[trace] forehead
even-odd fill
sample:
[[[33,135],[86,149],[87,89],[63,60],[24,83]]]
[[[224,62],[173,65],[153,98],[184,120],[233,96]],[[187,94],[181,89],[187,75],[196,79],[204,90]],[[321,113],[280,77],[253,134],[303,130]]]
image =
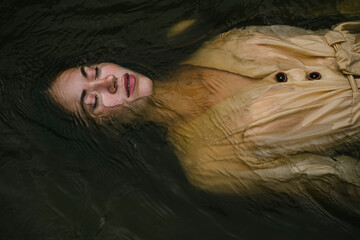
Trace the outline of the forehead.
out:
[[[56,102],[68,111],[74,113],[79,112],[81,108],[80,104],[80,100],[81,94],[84,88],[86,81],[82,76],[79,68],[72,68],[66,70],[57,76],[55,80],[51,86],[49,90],[51,95]]]

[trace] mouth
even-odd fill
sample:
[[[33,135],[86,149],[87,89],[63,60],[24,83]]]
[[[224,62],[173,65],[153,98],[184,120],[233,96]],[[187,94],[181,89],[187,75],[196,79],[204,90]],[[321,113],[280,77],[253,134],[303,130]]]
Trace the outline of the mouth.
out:
[[[128,98],[133,94],[135,87],[136,79],[134,75],[126,73],[122,76],[125,90]]]

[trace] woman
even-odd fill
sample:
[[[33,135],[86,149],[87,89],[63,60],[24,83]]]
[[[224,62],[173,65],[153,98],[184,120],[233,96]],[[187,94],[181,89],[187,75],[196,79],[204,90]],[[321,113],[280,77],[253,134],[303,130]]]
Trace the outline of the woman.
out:
[[[311,31],[288,26],[253,26],[242,29],[234,29],[208,42],[173,72],[163,77],[166,81],[158,81],[126,68],[110,63],[104,63],[68,69],[57,76],[49,91],[53,99],[68,112],[88,121],[93,120],[100,124],[151,121],[167,128],[168,137],[190,182],[197,187],[211,192],[229,194],[246,194],[263,193],[270,190],[290,192],[301,189],[308,181],[318,183],[318,190],[341,188],[344,183],[348,185],[352,195],[359,196],[360,178],[360,167],[358,161],[338,152],[355,145],[359,140],[360,118],[360,103],[358,86],[360,86],[360,22],[350,22],[337,25],[333,30]]]

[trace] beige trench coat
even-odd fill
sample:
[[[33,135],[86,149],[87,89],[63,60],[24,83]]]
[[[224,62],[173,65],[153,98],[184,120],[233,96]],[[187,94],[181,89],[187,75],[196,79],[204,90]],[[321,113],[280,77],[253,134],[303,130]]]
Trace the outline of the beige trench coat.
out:
[[[232,96],[217,104],[200,117],[183,125],[169,135],[169,139],[175,147],[179,159],[190,182],[195,186],[207,191],[225,194],[254,194],[269,191],[300,191],[306,183],[315,183],[319,191],[330,191],[329,189],[348,187],[352,195],[360,196],[360,162],[350,156],[337,153],[347,147],[354,149],[357,145],[360,135],[360,97],[359,93],[360,79],[356,79],[360,72],[360,22],[342,23],[331,30],[312,31],[288,26],[253,26],[242,29],[234,29],[208,42],[183,64],[207,67],[226,71],[257,79],[257,83],[244,87]],[[281,72],[287,75],[287,82],[277,82],[276,75]],[[321,77],[317,80],[308,79],[308,73],[319,72]]]

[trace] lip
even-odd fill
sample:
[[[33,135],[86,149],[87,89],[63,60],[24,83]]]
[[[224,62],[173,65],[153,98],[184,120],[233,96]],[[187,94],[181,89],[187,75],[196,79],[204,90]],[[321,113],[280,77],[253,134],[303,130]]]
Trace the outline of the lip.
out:
[[[127,95],[128,99],[134,92],[136,81],[136,79],[134,75],[133,74],[125,73],[122,77],[125,91]]]

